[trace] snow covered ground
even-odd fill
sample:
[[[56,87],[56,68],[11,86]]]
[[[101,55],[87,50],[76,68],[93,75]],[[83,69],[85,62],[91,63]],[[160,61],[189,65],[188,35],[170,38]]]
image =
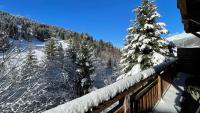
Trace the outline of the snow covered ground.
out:
[[[24,60],[27,54],[27,49],[30,43],[33,47],[33,51],[34,49],[35,55],[36,55],[38,60],[41,61],[44,57],[45,56],[44,51],[44,47],[46,43],[47,42],[42,42],[35,38],[34,39],[33,37],[31,42],[29,42],[23,39],[22,40],[18,40],[12,39],[10,37],[10,41],[12,45],[11,51],[12,50],[15,48],[20,49],[21,53],[20,51],[20,55],[19,57],[21,60],[22,61]],[[61,40],[58,42],[61,43],[64,50],[65,49],[68,47],[68,44],[69,46],[68,42]],[[3,53],[0,53],[0,61],[1,59],[2,57],[3,59]]]
[[[180,104],[182,100],[182,94],[184,90],[185,81],[189,76],[188,74],[182,73],[178,73],[178,76],[177,77],[172,84],[166,93],[162,98],[159,103],[158,103],[154,109],[153,113],[179,113],[181,109]]]

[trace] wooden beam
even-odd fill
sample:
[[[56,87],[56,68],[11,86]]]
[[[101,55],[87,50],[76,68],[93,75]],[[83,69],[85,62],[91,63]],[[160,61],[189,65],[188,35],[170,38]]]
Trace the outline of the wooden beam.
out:
[[[177,4],[178,2],[178,7],[180,10],[182,17],[182,18],[186,19],[184,18],[187,18],[188,14],[187,11],[188,13],[187,4],[187,0],[178,0]]]

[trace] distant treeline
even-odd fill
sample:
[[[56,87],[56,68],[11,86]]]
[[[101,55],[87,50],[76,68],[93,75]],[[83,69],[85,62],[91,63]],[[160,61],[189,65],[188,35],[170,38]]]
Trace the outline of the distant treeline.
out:
[[[40,23],[27,18],[26,17],[18,16],[13,15],[4,11],[0,11],[0,29],[1,33],[2,33],[8,37],[16,39],[21,39],[30,40],[33,38],[31,37],[36,37],[38,40],[43,41],[47,40],[52,37],[58,38],[64,40],[73,39],[77,46],[79,46],[83,39],[88,41],[91,46],[93,46],[96,51],[96,55],[99,56],[113,58],[114,56],[114,58],[118,57],[117,60],[120,56],[120,52],[119,49],[115,47],[109,42],[105,42],[102,40],[95,40],[93,37],[86,33],[79,33],[64,29],[64,28],[59,27]],[[6,47],[1,44],[0,47],[2,50],[2,47]],[[3,37],[0,37],[1,41],[6,39],[1,39]],[[6,42],[8,41],[3,41]]]

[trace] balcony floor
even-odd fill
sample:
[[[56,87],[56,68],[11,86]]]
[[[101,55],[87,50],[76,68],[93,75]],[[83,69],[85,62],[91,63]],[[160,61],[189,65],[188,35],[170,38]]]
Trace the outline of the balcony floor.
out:
[[[172,84],[162,98],[155,107],[153,113],[179,113],[181,109],[180,104],[182,100],[182,95],[184,91],[185,82],[186,80],[189,76],[189,74],[181,73],[182,72],[178,73],[177,78],[176,77]]]

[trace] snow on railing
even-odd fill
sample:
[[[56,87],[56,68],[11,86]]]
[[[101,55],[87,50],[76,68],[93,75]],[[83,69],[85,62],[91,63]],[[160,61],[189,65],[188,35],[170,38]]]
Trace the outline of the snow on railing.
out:
[[[167,62],[166,62],[143,71],[139,73],[120,80],[112,84],[97,90],[83,96],[68,102],[64,104],[58,106],[52,109],[46,111],[43,113],[84,113],[89,111],[93,108],[98,106],[100,104],[113,98],[117,95],[128,89],[137,83],[157,73],[159,73],[172,64],[176,62],[176,60],[171,60]]]

